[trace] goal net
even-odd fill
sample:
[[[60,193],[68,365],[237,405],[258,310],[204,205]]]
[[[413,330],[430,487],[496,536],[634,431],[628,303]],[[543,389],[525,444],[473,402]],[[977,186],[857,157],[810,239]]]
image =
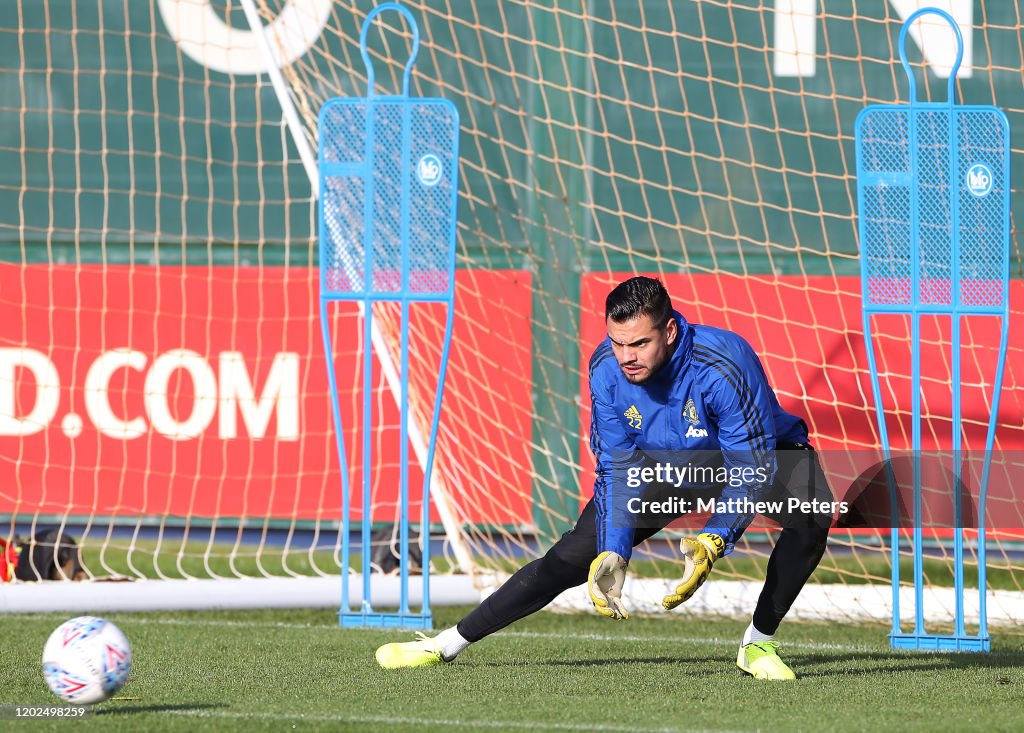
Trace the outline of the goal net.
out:
[[[160,0],[152,4],[53,2],[22,5],[0,30],[0,249],[5,317],[0,324],[0,440],[5,445],[0,500],[6,539],[62,526],[80,542],[89,578],[236,581],[290,577],[331,584],[339,574],[340,480],[317,312],[315,155],[317,112],[328,97],[367,95],[358,31],[372,4],[347,0],[253,0],[262,40],[237,0]],[[922,2],[893,0],[865,8],[803,0],[674,2],[513,1],[505,2],[407,2],[422,34],[411,93],[452,99],[462,115],[456,319],[435,469],[431,535],[437,546],[433,571],[483,590],[548,546],[573,523],[593,484],[585,365],[603,335],[603,298],[612,285],[635,273],[659,276],[688,320],[736,330],[758,351],[783,406],[804,418],[823,457],[879,449],[861,326],[853,123],[865,104],[906,101],[906,80],[895,58],[899,26]],[[963,102],[1000,105],[1013,123],[1024,110],[1017,3],[943,2],[965,33],[965,57],[956,86]],[[812,616],[886,619],[888,612],[888,528],[837,530],[796,612]],[[399,398],[388,365],[397,353],[398,312],[380,309],[375,359],[379,454],[368,511],[380,529],[374,562],[385,572],[397,503]],[[776,532],[758,523],[718,567],[698,610],[747,614],[755,599]],[[1024,581],[1024,524],[1012,499],[1004,496],[989,541],[990,619],[1013,623]],[[974,448],[988,423],[996,340],[987,323],[969,321],[962,379],[965,430]],[[923,407],[928,448],[949,448],[949,333],[937,324],[929,333]],[[898,329],[877,343],[894,447],[909,446],[909,349]],[[942,101],[953,50],[941,24],[911,32],[919,98]],[[397,14],[384,14],[369,36],[379,94],[398,91],[411,37]],[[413,422],[425,432],[437,359],[436,320],[429,313],[411,325],[418,358],[409,393]],[[640,548],[633,562],[632,603],[646,609],[680,570],[669,539]],[[1017,390],[1023,343],[1013,328],[996,443],[1009,462],[1024,442],[1024,410]],[[363,345],[353,339],[334,354],[348,445],[359,445]],[[946,533],[930,531],[925,573],[937,619],[952,615],[952,562]],[[1020,317],[1020,252],[1013,247],[1012,320]],[[355,308],[332,315],[340,332],[359,332],[361,317]],[[413,445],[410,486],[422,480],[423,445]],[[359,486],[358,453],[349,479]]]

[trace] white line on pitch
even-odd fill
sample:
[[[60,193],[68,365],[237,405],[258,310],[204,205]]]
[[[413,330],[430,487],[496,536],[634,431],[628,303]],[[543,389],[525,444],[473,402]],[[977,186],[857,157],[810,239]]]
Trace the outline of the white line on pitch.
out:
[[[518,631],[500,631],[495,634],[494,639],[511,638],[543,638],[609,642],[640,642],[673,643],[695,645],[719,645],[730,646],[738,643],[738,638],[632,635]],[[337,632],[341,628],[335,625],[261,621],[221,621],[206,619],[148,618],[127,614],[132,619],[127,623],[143,625],[171,625],[251,628],[258,627]],[[862,651],[891,651],[882,644],[835,644],[824,642],[783,641],[783,649],[857,652]],[[986,654],[986,658],[1009,655],[1017,657],[1021,654],[1015,651],[993,651]],[[381,628],[352,627],[344,630],[358,632],[382,632]],[[4,616],[38,619],[38,614],[12,613]],[[390,631],[404,632],[398,629]]]
[[[299,720],[319,722],[356,723],[370,723],[388,725],[426,725],[467,728],[550,730],[573,731],[602,731],[608,733],[712,733],[706,729],[687,729],[672,727],[649,728],[632,725],[621,725],[594,723],[566,723],[512,720],[494,720],[472,721],[407,717],[347,715],[331,715],[299,713],[213,711],[201,709],[176,709],[159,712],[188,717],[238,719]],[[738,733],[715,728],[714,733]]]
[[[516,631],[501,631],[494,635],[496,639],[507,638],[570,639],[568,640],[635,643],[639,642],[674,643],[696,645],[736,645],[739,638],[663,636]],[[339,626],[282,622],[236,621],[222,621],[203,619],[169,619],[132,617],[130,623],[145,625],[184,625],[249,628],[256,627],[311,630],[338,631]],[[811,650],[836,651],[879,651],[882,645],[863,644],[859,645],[849,645],[815,642],[783,641],[783,648]],[[381,632],[379,628],[351,628],[344,630],[362,632],[372,631]]]

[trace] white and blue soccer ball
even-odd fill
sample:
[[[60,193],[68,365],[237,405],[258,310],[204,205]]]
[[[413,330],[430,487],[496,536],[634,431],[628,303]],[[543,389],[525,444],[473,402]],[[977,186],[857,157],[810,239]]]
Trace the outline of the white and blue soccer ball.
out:
[[[65,701],[75,704],[93,704],[105,700],[122,688],[130,671],[132,656],[130,644],[119,628],[107,620],[91,616],[81,616],[65,622],[52,633],[44,647],[43,658],[43,671],[45,679],[52,692]]]

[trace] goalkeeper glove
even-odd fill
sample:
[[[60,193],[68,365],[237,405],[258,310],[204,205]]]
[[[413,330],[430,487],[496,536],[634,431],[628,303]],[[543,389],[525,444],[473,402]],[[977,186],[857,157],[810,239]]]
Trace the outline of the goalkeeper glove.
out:
[[[625,578],[627,561],[616,552],[606,551],[599,554],[591,564],[588,577],[588,591],[596,610],[603,615],[617,620],[622,619],[628,619],[629,615],[621,601],[621,593]]]
[[[684,568],[683,575],[673,594],[667,595],[663,598],[663,606],[669,611],[691,598],[707,578],[715,561],[724,555],[725,542],[719,535],[708,533],[702,533],[695,539],[681,539],[680,548],[683,555]]]

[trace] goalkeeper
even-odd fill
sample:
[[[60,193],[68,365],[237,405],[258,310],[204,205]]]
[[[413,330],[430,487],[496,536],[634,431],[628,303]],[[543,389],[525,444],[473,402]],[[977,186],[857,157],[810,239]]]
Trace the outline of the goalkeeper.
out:
[[[715,509],[697,538],[682,540],[683,567],[679,584],[662,603],[669,610],[688,600],[707,578],[715,562],[730,552],[756,514],[752,509],[763,499],[782,499],[786,508],[798,504],[803,511],[762,512],[783,526],[768,562],[766,580],[738,651],[737,667],[758,679],[791,680],[795,675],[779,656],[775,632],[823,555],[832,518],[832,495],[809,441],[804,421],[782,410],[755,353],[742,337],[729,331],[688,323],[674,308],[660,280],[636,276],[616,286],[606,298],[606,337],[590,359],[591,423],[590,443],[597,462],[594,492],[575,525],[544,556],[526,565],[456,625],[433,638],[381,646],[375,656],[383,668],[423,667],[450,661],[469,645],[548,605],[563,591],[586,582],[596,611],[615,620],[629,618],[620,596],[632,549],[686,512],[687,502],[711,488]],[[658,482],[639,480],[653,475],[651,463],[658,455],[681,457],[730,480],[704,485],[663,480],[672,472],[658,472]],[[657,512],[643,511],[653,503]]]

